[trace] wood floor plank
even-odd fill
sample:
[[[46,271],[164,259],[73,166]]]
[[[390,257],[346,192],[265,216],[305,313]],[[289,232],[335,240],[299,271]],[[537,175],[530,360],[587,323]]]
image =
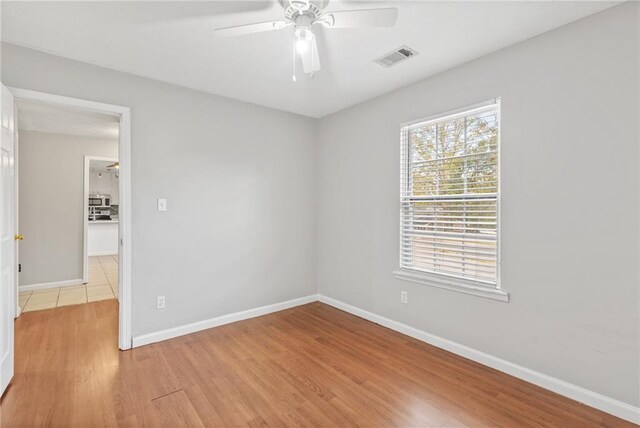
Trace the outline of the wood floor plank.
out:
[[[154,408],[157,412],[157,418],[146,425],[151,425],[171,428],[178,427],[192,427],[197,428],[205,426],[188,397],[182,389],[152,400]]]
[[[329,427],[381,426],[467,427],[630,427],[635,425],[484,366],[320,303],[315,303],[123,352],[117,350],[117,300],[105,301],[25,313],[16,322],[16,374],[0,405],[1,428],[50,426],[67,427],[113,426],[134,427],[308,426]]]

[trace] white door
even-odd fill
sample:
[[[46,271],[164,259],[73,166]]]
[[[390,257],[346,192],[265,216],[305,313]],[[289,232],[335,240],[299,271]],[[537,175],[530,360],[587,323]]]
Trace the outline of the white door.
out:
[[[13,97],[6,87],[2,84],[0,106],[1,136],[0,159],[0,396],[5,390],[14,374],[14,322],[16,306],[15,269],[15,218],[15,192],[14,123],[14,106]]]

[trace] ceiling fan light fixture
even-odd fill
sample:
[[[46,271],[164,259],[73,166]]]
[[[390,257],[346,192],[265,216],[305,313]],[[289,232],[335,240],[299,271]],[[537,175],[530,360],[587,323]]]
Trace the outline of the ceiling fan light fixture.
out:
[[[295,33],[296,41],[295,45],[296,47],[296,52],[301,55],[306,53],[310,48],[311,43],[315,37],[311,30],[306,27],[301,27],[296,29]]]
[[[303,39],[298,39],[296,42],[296,52],[301,55],[307,52],[309,48],[309,43],[307,40]]]

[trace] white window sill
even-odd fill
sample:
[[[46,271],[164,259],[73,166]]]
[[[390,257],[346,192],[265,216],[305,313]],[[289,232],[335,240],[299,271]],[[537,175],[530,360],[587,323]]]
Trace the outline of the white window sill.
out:
[[[455,278],[415,271],[405,270],[397,270],[393,272],[395,278],[403,280],[445,289],[505,302],[509,302],[509,294],[499,289],[495,289],[473,284],[473,282]]]

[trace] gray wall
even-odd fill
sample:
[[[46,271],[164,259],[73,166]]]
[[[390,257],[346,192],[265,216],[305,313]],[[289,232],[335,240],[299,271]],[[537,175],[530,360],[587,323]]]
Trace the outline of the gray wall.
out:
[[[118,140],[91,138],[20,130],[19,135],[19,183],[20,187],[19,208],[20,233],[27,237],[21,242],[19,262],[23,265],[20,280],[21,286],[57,281],[82,279],[83,235],[83,191],[84,155],[118,157]]]
[[[243,310],[316,293],[316,122],[299,116],[199,92],[7,44],[2,46],[2,79],[5,85],[132,107],[132,246],[133,332],[135,336]],[[156,200],[160,197],[168,199],[168,212],[156,212]],[[157,295],[166,295],[167,309],[155,310]]]
[[[319,292],[364,309],[636,406],[640,405],[639,386],[639,214],[639,60],[638,3],[619,6],[325,118],[319,123]],[[392,271],[398,267],[399,217],[399,124],[489,99],[502,96],[502,285],[512,296],[509,304],[393,279]],[[400,304],[400,290],[408,290],[409,305]]]

